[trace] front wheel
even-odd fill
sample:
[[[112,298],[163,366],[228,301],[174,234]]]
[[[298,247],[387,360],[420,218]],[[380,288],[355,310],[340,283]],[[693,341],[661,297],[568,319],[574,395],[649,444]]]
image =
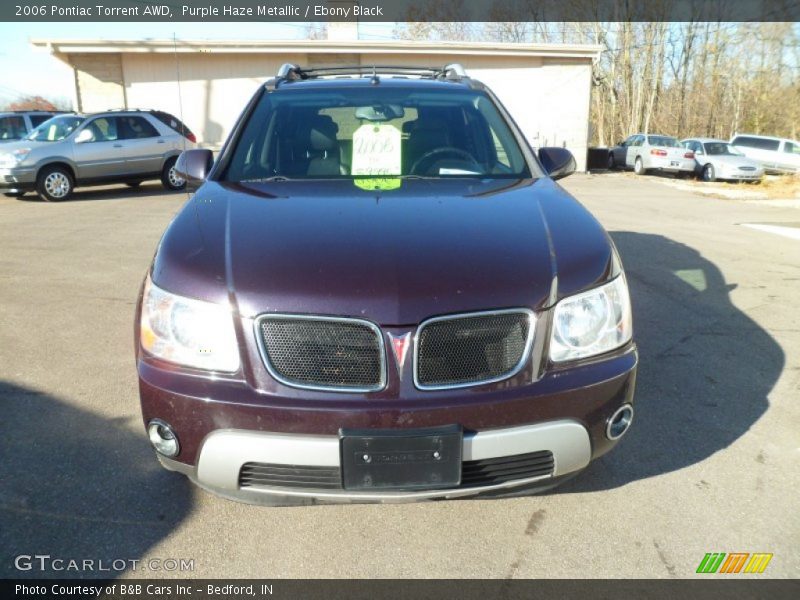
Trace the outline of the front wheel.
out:
[[[643,162],[640,156],[635,159],[634,167],[634,171],[636,175],[644,175],[646,174],[646,170],[643,165]]]
[[[716,179],[715,171],[713,165],[708,164],[704,166],[702,173],[702,177],[703,181],[710,182],[714,182]]]
[[[178,191],[183,190],[186,186],[186,180],[179,176],[175,170],[175,165],[178,157],[171,157],[165,164],[162,170],[161,180],[164,187],[169,190],[174,191]]]
[[[71,174],[65,168],[58,166],[46,167],[42,170],[37,178],[36,191],[45,200],[51,202],[56,202],[65,200],[71,196],[74,188],[74,182]]]

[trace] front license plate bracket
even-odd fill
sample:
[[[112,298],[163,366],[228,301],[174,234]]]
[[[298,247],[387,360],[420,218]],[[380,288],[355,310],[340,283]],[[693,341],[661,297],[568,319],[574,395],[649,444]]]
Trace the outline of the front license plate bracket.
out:
[[[350,490],[412,490],[454,488],[460,485],[463,436],[463,428],[457,424],[448,426],[402,430],[394,429],[340,430],[340,448],[343,488]]]

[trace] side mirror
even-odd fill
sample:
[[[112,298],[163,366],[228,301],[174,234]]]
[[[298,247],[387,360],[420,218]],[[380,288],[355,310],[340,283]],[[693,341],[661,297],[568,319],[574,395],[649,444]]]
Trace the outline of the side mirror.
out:
[[[574,172],[576,168],[576,162],[574,157],[570,151],[564,148],[558,147],[541,147],[538,153],[539,159],[548,175],[554,180],[566,177]]]
[[[206,178],[213,164],[213,154],[211,150],[205,149],[192,149],[184,151],[180,154],[176,162],[175,167],[176,174],[187,181],[187,189],[191,191],[196,190]]]
[[[89,142],[94,140],[94,133],[89,129],[87,128],[80,131],[75,139],[75,143],[82,143]]]

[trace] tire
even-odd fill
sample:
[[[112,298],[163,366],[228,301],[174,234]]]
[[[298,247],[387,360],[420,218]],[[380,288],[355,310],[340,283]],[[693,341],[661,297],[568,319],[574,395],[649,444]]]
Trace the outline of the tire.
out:
[[[174,170],[177,159],[177,157],[172,157],[166,161],[162,170],[161,180],[162,184],[167,190],[174,191],[179,191],[186,188],[186,180],[178,177]]]
[[[72,194],[74,190],[74,181],[72,175],[66,168],[59,166],[44,167],[37,177],[36,190],[39,195],[45,200],[51,202],[57,202],[67,200]]]
[[[702,174],[702,180],[706,182],[712,182],[716,181],[716,177],[714,168],[712,164],[707,164],[703,167]]]
[[[141,184],[143,182],[139,181],[135,181],[137,182],[126,182],[126,186],[130,187],[131,188],[138,188]]]
[[[634,171],[636,175],[645,175],[647,171],[644,167],[641,157],[636,157],[634,165]]]
[[[607,169],[610,170],[614,170],[616,169],[616,165],[613,153],[609,153],[607,164]]]

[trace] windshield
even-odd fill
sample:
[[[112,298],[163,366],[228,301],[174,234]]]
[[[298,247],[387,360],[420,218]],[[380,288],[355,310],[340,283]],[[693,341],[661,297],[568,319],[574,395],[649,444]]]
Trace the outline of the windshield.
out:
[[[704,144],[705,151],[707,155],[724,155],[743,156],[743,154],[728,143],[726,142],[708,142]]]
[[[14,115],[0,118],[0,140],[18,140],[25,136],[26,132],[27,132],[24,119],[21,115]]]
[[[371,86],[359,87],[300,89],[265,94],[247,122],[223,177],[226,181],[247,181],[271,178],[302,178],[403,177],[530,177],[530,171],[514,135],[493,102],[483,92]]]
[[[675,147],[681,147],[681,146],[677,139],[672,137],[651,135],[648,138],[648,144],[652,146]]]
[[[27,139],[33,141],[58,141],[62,140],[71,134],[86,118],[73,115],[64,115],[51,118],[32,130]]]

